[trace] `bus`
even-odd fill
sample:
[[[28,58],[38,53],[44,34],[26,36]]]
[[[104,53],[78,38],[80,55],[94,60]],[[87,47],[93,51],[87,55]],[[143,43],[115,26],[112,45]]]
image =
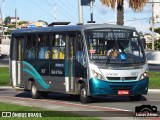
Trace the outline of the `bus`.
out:
[[[97,96],[106,96],[111,95],[124,96],[128,96],[131,101],[140,100],[142,96],[147,94],[148,90],[149,77],[148,76],[148,66],[143,46],[140,40],[140,37],[136,29],[132,27],[112,25],[113,24],[88,24],[86,25],[77,25],[57,26],[51,27],[23,29],[15,30],[12,32],[10,52],[10,75],[12,86],[17,89],[22,89],[26,91],[31,91],[32,99],[44,98],[51,92],[56,93],[69,94],[72,96],[79,96],[81,103],[86,103],[91,102],[92,97]]]

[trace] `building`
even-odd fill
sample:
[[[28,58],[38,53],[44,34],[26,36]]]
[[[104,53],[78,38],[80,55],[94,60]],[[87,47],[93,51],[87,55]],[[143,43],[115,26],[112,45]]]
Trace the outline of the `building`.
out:
[[[0,46],[0,54],[5,55],[9,55],[10,45],[10,35],[4,35],[2,38]]]
[[[11,19],[10,23],[13,24],[15,24],[16,20],[16,17],[10,17]],[[18,16],[17,18],[17,22],[21,21],[20,20]]]

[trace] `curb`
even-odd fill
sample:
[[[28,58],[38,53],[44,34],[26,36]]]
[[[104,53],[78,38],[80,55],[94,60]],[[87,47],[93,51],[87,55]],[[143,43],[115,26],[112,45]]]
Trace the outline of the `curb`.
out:
[[[10,86],[0,86],[0,89],[12,89],[12,87]]]
[[[11,88],[15,89],[11,86],[0,86],[0,89],[13,89]],[[160,89],[148,89],[148,92],[160,92]]]
[[[148,89],[149,92],[159,92],[160,94],[160,89]]]

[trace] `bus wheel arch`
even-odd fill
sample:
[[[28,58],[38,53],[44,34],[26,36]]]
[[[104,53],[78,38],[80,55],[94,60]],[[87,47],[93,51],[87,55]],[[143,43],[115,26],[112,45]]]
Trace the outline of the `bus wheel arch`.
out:
[[[87,88],[85,83],[82,83],[80,87],[80,99],[81,103],[85,104],[86,103],[90,103],[91,101],[91,96],[88,96],[87,93]]]
[[[79,80],[78,83],[77,88],[77,92],[79,96],[80,94],[81,84],[85,84],[86,83],[82,80]]]
[[[31,90],[31,88],[32,82],[35,80],[33,78],[29,78],[28,81],[28,89]]]

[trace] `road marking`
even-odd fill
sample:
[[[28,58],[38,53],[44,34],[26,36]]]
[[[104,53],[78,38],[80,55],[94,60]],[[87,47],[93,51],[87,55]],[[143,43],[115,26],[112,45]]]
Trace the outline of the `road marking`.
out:
[[[156,102],[160,102],[160,100],[147,100],[149,101]]]
[[[97,108],[102,108],[111,109],[117,111],[131,111],[129,110],[117,108],[107,107],[95,106],[88,105],[78,104],[66,102],[65,103],[73,105],[82,106],[90,107]]]

